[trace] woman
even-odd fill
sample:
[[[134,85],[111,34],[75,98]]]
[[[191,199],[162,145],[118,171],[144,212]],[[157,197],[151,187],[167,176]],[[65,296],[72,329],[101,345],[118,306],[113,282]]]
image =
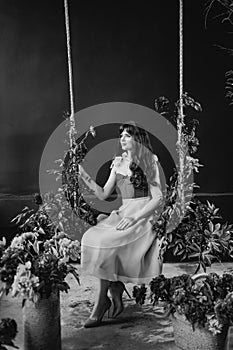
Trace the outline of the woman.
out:
[[[156,239],[152,230],[151,220],[154,212],[161,205],[162,195],[157,160],[157,156],[152,154],[152,149],[148,135],[144,130],[136,126],[133,121],[120,126],[120,144],[123,151],[122,155],[114,159],[111,166],[111,172],[103,189],[95,183],[80,165],[79,172],[83,180],[99,199],[103,200],[109,197],[116,184],[120,191],[122,198],[122,204],[119,210],[115,210],[108,216],[100,214],[97,225],[87,230],[83,236],[81,243],[81,264],[83,273],[94,275],[99,279],[99,292],[91,315],[86,322],[84,328],[99,326],[105,313],[111,306],[111,301],[107,294],[109,289],[111,294],[113,306],[112,318],[118,316],[123,310],[122,293],[126,290],[123,282],[142,283],[147,283],[155,276],[161,274],[162,262],[159,256],[160,242]]]

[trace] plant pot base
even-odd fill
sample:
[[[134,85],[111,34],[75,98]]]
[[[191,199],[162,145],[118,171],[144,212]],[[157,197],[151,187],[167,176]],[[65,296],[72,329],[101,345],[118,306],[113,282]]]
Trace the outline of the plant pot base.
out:
[[[176,313],[172,318],[172,321],[174,332],[175,343],[177,347],[183,350],[223,350],[224,348],[225,340],[227,332],[227,327],[223,329],[221,333],[214,335],[209,331],[207,329],[203,328],[196,327],[194,332],[191,325],[187,320],[186,320],[184,316]]]
[[[24,350],[45,350],[52,349],[61,350],[61,337],[60,314],[60,299],[58,293],[54,293],[48,298],[42,298],[35,304],[32,302],[26,301],[25,305],[23,309],[23,317],[24,339]]]

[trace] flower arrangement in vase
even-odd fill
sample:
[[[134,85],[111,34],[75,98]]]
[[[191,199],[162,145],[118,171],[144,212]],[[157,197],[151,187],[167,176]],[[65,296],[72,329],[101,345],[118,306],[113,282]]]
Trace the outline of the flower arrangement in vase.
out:
[[[70,258],[74,261],[79,259],[80,251],[80,245],[79,241],[71,239],[62,229],[58,224],[52,221],[48,211],[55,199],[50,199],[49,195],[47,195],[37,211],[35,212],[27,207],[18,215],[12,220],[19,224],[21,232],[17,233],[11,242],[9,246],[4,249],[2,247],[0,262],[0,275],[3,285],[0,292],[8,294],[11,289],[13,296],[21,295],[24,303],[26,299],[36,302],[41,295],[49,296],[53,291],[68,291],[69,287],[64,278],[71,273],[79,281],[75,267],[69,263]]]
[[[54,347],[58,350],[61,349],[60,301],[60,291],[68,292],[69,286],[65,279],[68,274],[72,274],[79,283],[79,277],[76,269],[71,262],[79,260],[80,252],[80,244],[78,240],[72,240],[64,230],[64,224],[62,216],[62,205],[58,211],[60,201],[56,197],[46,194],[43,198],[37,194],[36,199],[39,209],[35,211],[26,207],[13,220],[19,227],[19,231],[15,236],[8,247],[4,238],[0,247],[0,276],[2,284],[0,295],[11,293],[13,297],[18,296],[22,297],[23,314],[24,346],[24,350],[38,349],[43,350]]]

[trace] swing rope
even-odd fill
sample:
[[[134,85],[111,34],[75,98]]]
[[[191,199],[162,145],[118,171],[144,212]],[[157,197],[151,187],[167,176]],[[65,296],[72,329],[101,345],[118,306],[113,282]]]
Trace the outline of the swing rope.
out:
[[[70,36],[69,15],[68,4],[68,0],[64,0],[65,18],[66,38],[67,49],[68,67],[69,87],[70,108],[70,119],[69,117],[70,122],[69,135],[70,146],[71,148],[74,143],[74,136],[76,132],[75,126],[74,111],[74,102],[73,83],[72,62],[71,53]]]
[[[180,115],[183,122],[184,115],[182,99],[183,101],[183,0],[179,0],[179,90],[180,108]]]
[[[178,116],[178,121],[177,125],[178,131],[178,137],[177,144],[178,142],[179,164],[178,185],[178,189],[181,203],[181,213],[185,213],[185,206],[184,183],[184,153],[182,147],[183,136],[184,116],[184,112],[183,89],[183,0],[179,0],[179,93]]]
[[[77,172],[76,157],[75,153],[76,149],[76,142],[75,137],[76,131],[74,115],[74,104],[73,81],[72,64],[71,51],[71,47],[70,40],[71,42],[70,32],[69,17],[68,0],[64,0],[65,17],[66,39],[67,48],[68,68],[69,87],[70,107],[70,115],[69,120],[70,124],[69,129],[68,135],[69,133],[70,153],[69,151],[71,158],[71,166],[72,172],[74,175],[74,190],[72,190],[73,204],[73,209],[75,209],[76,211],[77,203],[77,185],[78,187],[77,178]]]

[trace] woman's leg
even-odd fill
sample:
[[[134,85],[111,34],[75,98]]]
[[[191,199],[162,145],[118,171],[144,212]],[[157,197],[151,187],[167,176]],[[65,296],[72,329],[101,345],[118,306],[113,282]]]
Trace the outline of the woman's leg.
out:
[[[112,297],[113,305],[113,312],[112,317],[114,318],[118,316],[124,309],[124,305],[122,300],[122,296],[124,291],[128,294],[129,298],[131,298],[123,282],[117,281],[116,282],[112,282],[109,289]]]
[[[99,282],[99,290],[96,297],[95,303],[91,316],[91,318],[99,318],[102,316],[103,312],[107,306],[109,302],[109,299],[107,295],[109,286],[110,286],[110,281],[102,279],[100,279]]]

